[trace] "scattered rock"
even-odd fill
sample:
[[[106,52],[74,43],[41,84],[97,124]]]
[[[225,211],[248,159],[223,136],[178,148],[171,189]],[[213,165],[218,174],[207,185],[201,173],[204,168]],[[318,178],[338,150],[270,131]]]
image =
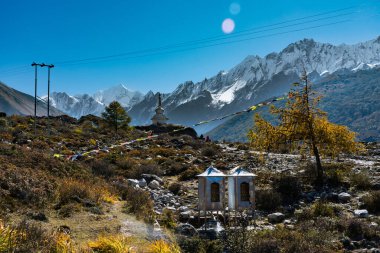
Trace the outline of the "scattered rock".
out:
[[[340,193],[338,196],[338,199],[342,202],[347,202],[351,199],[351,195],[349,193],[343,192],[344,193]]]
[[[158,181],[154,180],[150,182],[148,186],[150,187],[148,188],[155,189],[159,189],[160,185],[160,183]]]
[[[197,229],[196,231],[195,227],[188,223],[180,223],[176,228],[176,232],[182,235],[189,236],[193,236],[198,234]]]
[[[367,218],[368,216],[368,211],[365,209],[356,209],[358,210],[354,210],[354,214],[356,217],[363,218]]]
[[[279,223],[283,221],[284,221],[285,217],[286,216],[282,213],[278,212],[270,214],[267,217],[269,222],[274,224]]]
[[[146,187],[147,185],[147,183],[145,179],[143,178],[138,181],[138,185],[142,188]]]
[[[152,181],[155,180],[161,184],[165,183],[164,182],[163,179],[157,176],[158,175],[150,174],[142,174],[141,177],[146,180],[148,184]]]
[[[188,211],[181,212],[179,216],[180,220],[187,220],[191,217],[192,213],[190,210]]]
[[[61,225],[60,227],[59,225],[58,232],[64,233],[68,235],[70,235],[71,231],[70,227],[65,225]]]
[[[134,187],[138,185],[139,185],[139,181],[135,179],[127,179],[127,181],[129,185]]]

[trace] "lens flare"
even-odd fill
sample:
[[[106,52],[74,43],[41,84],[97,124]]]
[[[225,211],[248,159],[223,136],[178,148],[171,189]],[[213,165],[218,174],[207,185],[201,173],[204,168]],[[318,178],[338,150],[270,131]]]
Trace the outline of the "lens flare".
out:
[[[227,34],[228,34],[234,31],[235,27],[235,24],[233,20],[229,18],[228,18],[224,20],[222,24],[222,31]]]
[[[229,10],[232,15],[236,15],[240,13],[241,8],[239,3],[233,2],[235,3],[231,3],[229,9]]]

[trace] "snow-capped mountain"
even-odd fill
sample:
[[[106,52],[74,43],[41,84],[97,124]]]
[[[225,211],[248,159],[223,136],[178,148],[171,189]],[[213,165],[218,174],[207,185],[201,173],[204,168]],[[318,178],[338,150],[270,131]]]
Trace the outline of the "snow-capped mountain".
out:
[[[137,91],[132,91],[128,89],[128,88],[121,84],[120,85],[113,87],[110,88],[103,91],[102,90],[95,93],[92,97],[97,101],[105,105],[107,105],[112,102],[114,101],[118,101],[122,106],[127,108],[128,109],[133,105],[138,102],[140,102],[143,97],[143,94]]]
[[[335,45],[317,42],[311,39],[305,39],[291,44],[278,53],[271,53],[262,58],[258,56],[249,56],[236,66],[227,72],[221,71],[215,76],[197,83],[190,81],[181,84],[171,93],[165,95],[162,101],[170,122],[188,125],[193,124],[201,120],[205,120],[241,109],[251,104],[288,91],[292,83],[298,80],[304,68],[314,80],[333,73],[344,68],[353,72],[363,69],[369,69],[380,65],[380,36],[376,39],[353,45]],[[152,94],[147,94],[140,103],[135,104],[129,111],[134,124],[148,124],[154,110],[155,103],[152,103]]]
[[[71,96],[63,92],[53,92],[50,96],[50,101],[52,105],[60,110],[73,117],[78,118],[85,115],[91,114],[96,115],[100,115],[104,110],[105,106],[101,103],[97,101],[91,96],[86,94],[82,95]],[[43,98],[46,99],[46,97]]]
[[[50,97],[50,100],[53,106],[73,117],[79,118],[85,115],[91,114],[99,116],[104,110],[107,105],[113,101],[117,101],[128,110],[133,104],[140,102],[143,96],[140,92],[132,91],[127,88],[123,85],[118,85],[107,89],[103,91],[99,91],[92,95],[85,94],[72,96],[64,92],[53,92]],[[46,95],[43,99],[47,99]]]

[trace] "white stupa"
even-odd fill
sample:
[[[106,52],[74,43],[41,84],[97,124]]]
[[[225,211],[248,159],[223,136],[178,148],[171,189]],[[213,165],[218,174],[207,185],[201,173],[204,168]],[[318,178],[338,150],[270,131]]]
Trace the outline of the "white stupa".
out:
[[[164,114],[164,110],[161,103],[161,95],[162,94],[158,93],[158,104],[155,110],[156,114],[151,118],[153,126],[154,125],[161,125],[166,124],[166,123],[168,119]]]

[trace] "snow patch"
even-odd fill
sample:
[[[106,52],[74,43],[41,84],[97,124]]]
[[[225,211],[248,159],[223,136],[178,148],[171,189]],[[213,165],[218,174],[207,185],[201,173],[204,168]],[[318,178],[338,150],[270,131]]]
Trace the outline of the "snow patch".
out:
[[[244,80],[238,80],[231,86],[227,89],[222,92],[222,93],[212,95],[213,99],[213,103],[216,104],[221,103],[225,103],[229,104],[230,103],[234,100],[235,96],[236,95],[234,95],[237,90],[239,90],[245,86],[247,82]]]

